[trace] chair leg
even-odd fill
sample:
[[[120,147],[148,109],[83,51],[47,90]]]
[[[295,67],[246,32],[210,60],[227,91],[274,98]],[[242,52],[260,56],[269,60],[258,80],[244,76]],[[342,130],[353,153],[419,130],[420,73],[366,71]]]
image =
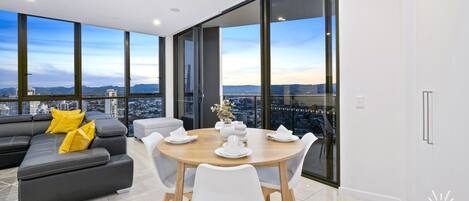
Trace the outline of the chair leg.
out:
[[[165,193],[164,196],[163,201],[170,201],[174,198],[174,194],[169,193]]]
[[[295,201],[295,199],[294,190],[292,189],[290,189],[291,199],[291,201]]]
[[[264,196],[265,201],[270,201],[270,194],[277,191],[278,190],[268,188],[266,187],[262,187],[262,191]]]
[[[188,198],[189,201],[193,200],[192,199],[192,192],[187,192],[189,193],[184,193],[184,195],[187,199]]]
[[[173,201],[175,197],[175,194],[173,193],[165,193],[164,196],[163,201]],[[189,192],[187,193],[182,194],[190,201],[192,200],[192,192]]]

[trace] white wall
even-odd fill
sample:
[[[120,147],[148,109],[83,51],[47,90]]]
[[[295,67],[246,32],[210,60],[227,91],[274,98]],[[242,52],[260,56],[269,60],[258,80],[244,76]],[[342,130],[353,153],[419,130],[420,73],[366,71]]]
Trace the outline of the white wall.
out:
[[[165,107],[166,117],[174,117],[174,97],[173,76],[173,36],[171,35],[172,36],[167,36],[165,39],[165,56],[166,54],[165,63],[165,93],[166,91],[165,98],[165,102],[166,106]]]
[[[406,87],[408,73],[403,64],[403,37],[402,0],[340,0],[339,10],[340,56],[340,86],[341,122],[340,131],[341,183],[340,192],[365,200],[381,201],[400,200],[405,200],[407,183],[406,179],[407,127],[406,103],[408,99],[408,91]],[[360,109],[357,105],[357,97],[362,97],[364,101],[364,107]]]

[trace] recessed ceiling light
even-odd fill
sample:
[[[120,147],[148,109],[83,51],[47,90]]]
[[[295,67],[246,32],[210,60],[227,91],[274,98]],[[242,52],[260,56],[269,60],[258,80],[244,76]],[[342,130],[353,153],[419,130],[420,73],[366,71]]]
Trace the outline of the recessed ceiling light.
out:
[[[31,3],[35,2],[35,0],[26,0],[26,1]]]
[[[153,22],[154,25],[157,26],[161,25],[161,21],[158,19],[154,19]]]
[[[280,21],[285,21],[287,20],[283,17],[278,17],[277,20]]]
[[[170,11],[175,12],[180,12],[180,9],[178,8],[171,8]]]

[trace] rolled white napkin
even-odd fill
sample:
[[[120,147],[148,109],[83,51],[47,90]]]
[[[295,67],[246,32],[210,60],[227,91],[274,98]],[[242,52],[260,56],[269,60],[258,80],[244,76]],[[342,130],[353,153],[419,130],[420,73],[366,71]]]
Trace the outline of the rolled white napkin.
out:
[[[214,127],[215,127],[215,129],[219,130],[224,126],[224,122],[220,121],[216,122],[216,123]]]
[[[239,137],[235,135],[231,135],[230,137],[229,135],[227,142],[223,144],[223,147],[224,151],[230,154],[240,154],[244,147],[244,144],[240,142]]]
[[[183,140],[187,137],[185,129],[182,127],[181,127],[179,128],[174,131],[170,132],[170,137],[174,140]]]
[[[292,136],[293,132],[294,131],[289,130],[285,127],[282,125],[280,125],[276,131],[276,133],[275,131],[276,137],[283,138],[288,138]]]

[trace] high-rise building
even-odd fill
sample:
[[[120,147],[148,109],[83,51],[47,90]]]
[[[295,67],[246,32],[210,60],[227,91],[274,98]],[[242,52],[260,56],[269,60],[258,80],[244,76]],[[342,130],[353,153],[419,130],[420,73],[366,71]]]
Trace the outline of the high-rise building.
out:
[[[10,108],[5,104],[0,104],[0,116],[5,116],[9,115],[10,111]]]
[[[65,101],[63,101],[57,105],[57,109],[62,110],[70,110],[70,104]]]
[[[29,101],[29,114],[37,114],[39,109],[40,101]],[[29,88],[27,92],[27,95],[36,95],[36,93],[35,88]]]
[[[116,99],[106,99],[105,102],[105,112],[106,114],[110,114],[113,117],[117,118],[118,116],[118,100]],[[117,90],[113,89],[107,89],[106,92],[105,96],[108,97],[116,97],[117,95]]]

